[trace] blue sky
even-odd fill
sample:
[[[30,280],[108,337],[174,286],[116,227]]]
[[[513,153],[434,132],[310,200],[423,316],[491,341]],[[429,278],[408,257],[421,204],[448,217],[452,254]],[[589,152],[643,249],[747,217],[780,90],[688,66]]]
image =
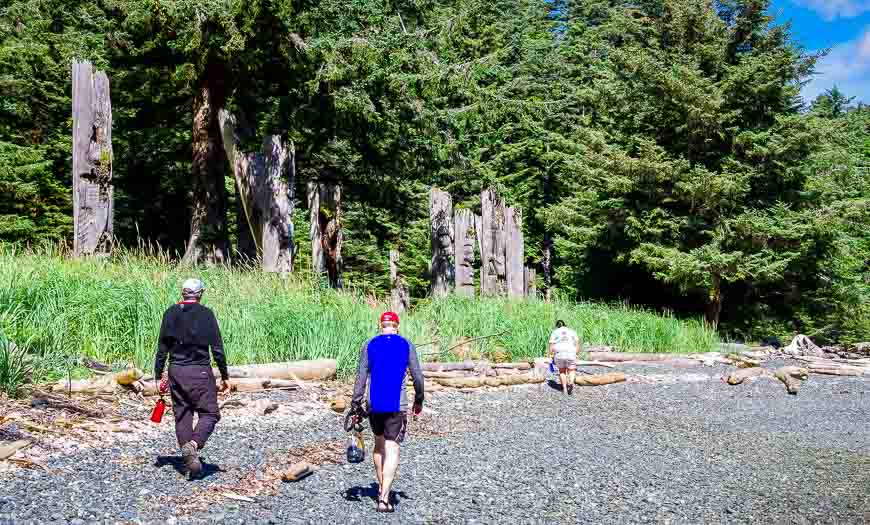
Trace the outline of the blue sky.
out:
[[[849,96],[855,96],[857,101],[870,102],[870,0],[773,0],[771,10],[780,24],[789,20],[792,24],[792,35],[808,52],[829,49],[830,53],[817,64],[817,74],[804,89],[803,94],[807,102],[811,101],[815,96],[836,85]]]

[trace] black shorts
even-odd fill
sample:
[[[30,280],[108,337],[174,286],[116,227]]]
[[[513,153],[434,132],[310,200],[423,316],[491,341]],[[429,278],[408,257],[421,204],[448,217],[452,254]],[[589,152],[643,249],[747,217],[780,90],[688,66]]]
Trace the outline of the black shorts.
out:
[[[371,413],[369,416],[369,421],[371,425],[373,434],[377,436],[383,435],[386,440],[395,441],[400,444],[404,439],[406,430],[407,419],[405,412],[385,412],[383,413]]]

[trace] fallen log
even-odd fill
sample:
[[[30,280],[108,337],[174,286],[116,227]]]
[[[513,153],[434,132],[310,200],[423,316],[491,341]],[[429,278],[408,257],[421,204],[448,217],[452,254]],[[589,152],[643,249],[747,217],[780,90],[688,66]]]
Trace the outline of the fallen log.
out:
[[[343,396],[337,396],[339,397],[332,398],[329,403],[330,409],[338,413],[344,413],[347,408],[349,404],[348,399]]]
[[[232,391],[241,392],[249,392],[272,389],[278,388],[285,389],[296,389],[300,387],[297,382],[293,380],[277,379],[266,377],[252,377],[246,378],[231,379]],[[220,380],[217,380],[218,385]]]
[[[857,367],[870,367],[870,359],[853,359],[831,358],[808,356],[793,356],[794,359],[810,363],[813,363],[821,365],[845,365]]]
[[[264,378],[294,380],[324,380],[334,378],[337,370],[337,361],[333,359],[317,359],[291,362],[260,364],[227,367],[231,379],[238,378]],[[214,375],[219,376],[216,369]]]
[[[424,378],[442,378],[461,377],[465,377],[462,371],[425,371],[424,369],[423,374]]]
[[[114,378],[116,383],[123,386],[127,386],[131,385],[143,377],[144,375],[142,371],[135,368],[131,368],[115,374]]]
[[[540,383],[544,381],[543,377],[530,373],[490,377],[483,377],[479,376],[465,377],[433,378],[433,382],[438,385],[445,387],[461,389],[472,389],[486,386],[495,387]]]
[[[626,375],[621,372],[615,372],[613,373],[586,375],[576,375],[574,381],[575,385],[582,386],[600,386],[617,383],[626,382]]]
[[[433,382],[442,386],[453,388],[478,388],[485,385],[485,380],[488,378],[476,377],[452,377],[448,378],[433,378]]]
[[[507,386],[512,386],[524,384],[529,384],[542,383],[545,378],[532,374],[524,374],[520,375],[510,375],[494,377],[488,377],[484,379],[482,386],[496,387]]]
[[[7,445],[0,447],[0,460],[5,460],[13,455],[20,450],[22,450],[30,446],[32,442],[25,440],[17,440]]]
[[[518,363],[495,363],[491,365],[492,368],[497,369],[506,369],[521,370],[526,371],[532,368],[530,363],[526,362],[520,362]]]
[[[114,376],[108,375],[96,379],[70,380],[62,380],[50,385],[46,387],[49,392],[77,394],[90,394],[113,393],[117,386]]]
[[[317,470],[316,466],[304,461],[292,465],[289,469],[282,473],[281,479],[286,482],[292,482],[297,481],[313,473]]]
[[[801,385],[801,381],[806,379],[808,376],[808,369],[791,366],[787,366],[777,369],[774,376],[786,385],[787,391],[790,395],[796,395]]]
[[[463,371],[473,371],[486,364],[482,362],[465,361],[463,362],[446,362],[448,363],[431,362],[421,363],[421,369],[425,372],[427,371],[432,372]]]
[[[611,352],[589,352],[590,360],[600,362],[628,362],[632,361],[645,362],[650,362],[667,361],[681,358],[684,359],[690,358],[690,354],[672,354],[650,353],[633,353]]]
[[[867,370],[855,367],[819,367],[810,365],[808,369],[810,373],[823,375],[844,376],[851,376],[855,377],[865,375],[865,374],[869,375]]]
[[[751,368],[745,368],[739,369],[729,375],[726,382],[730,385],[737,385],[743,383],[744,380],[748,378],[764,376],[769,375],[769,371],[766,369],[758,367]]]
[[[301,386],[297,381],[293,380],[266,378],[240,378],[236,379],[231,379],[232,391],[237,392],[252,393],[278,389],[283,390],[298,390]],[[154,396],[158,395],[157,387],[153,381],[139,383],[135,384],[143,396]],[[216,376],[216,386],[220,386],[220,378]]]

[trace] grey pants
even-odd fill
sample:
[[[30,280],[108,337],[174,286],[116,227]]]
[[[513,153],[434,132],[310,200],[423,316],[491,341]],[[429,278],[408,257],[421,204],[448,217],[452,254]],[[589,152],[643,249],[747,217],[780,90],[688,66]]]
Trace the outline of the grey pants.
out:
[[[210,366],[179,366],[171,365],[168,371],[175,422],[176,436],[180,447],[192,440],[196,442],[198,448],[202,450],[220,418],[219,408],[217,401],[217,389],[213,372]],[[195,427],[193,425],[193,417],[194,413],[198,414],[199,418]]]

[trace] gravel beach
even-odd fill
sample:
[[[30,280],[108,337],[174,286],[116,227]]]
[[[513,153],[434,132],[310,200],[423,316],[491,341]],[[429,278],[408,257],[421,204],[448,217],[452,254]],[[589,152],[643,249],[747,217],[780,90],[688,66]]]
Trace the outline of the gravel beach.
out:
[[[565,396],[547,384],[471,393],[440,391],[429,396],[426,414],[410,425],[395,490],[396,513],[375,513],[370,433],[365,463],[352,465],[344,463],[342,417],[327,410],[298,403],[295,409],[262,416],[227,411],[202,455],[209,471],[205,479],[189,482],[181,474],[170,418],[151,433],[95,449],[53,456],[47,463],[49,470],[16,469],[0,474],[0,524],[55,523],[641,523],[870,523],[870,377],[809,377],[796,397],[787,395],[781,382],[763,377],[732,387],[720,380],[733,366],[677,368],[666,365],[619,365],[632,378],[628,383],[575,389],[574,396]],[[275,479],[275,472],[299,458],[317,458],[321,469],[299,482],[287,483]],[[293,405],[293,393],[275,392],[267,396],[278,403]]]

